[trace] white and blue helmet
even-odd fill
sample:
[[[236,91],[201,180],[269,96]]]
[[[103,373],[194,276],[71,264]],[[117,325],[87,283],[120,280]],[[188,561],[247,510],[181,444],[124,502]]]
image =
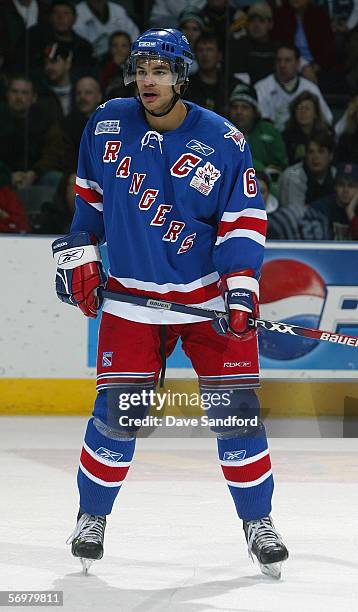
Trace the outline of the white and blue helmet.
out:
[[[124,84],[128,85],[136,80],[137,62],[139,59],[144,61],[159,60],[164,60],[169,63],[172,75],[172,84],[183,84],[187,83],[188,79],[189,68],[193,62],[194,57],[187,39],[185,35],[180,31],[175,29],[162,29],[152,28],[143,33],[133,42],[131,52],[126,64],[124,71]]]

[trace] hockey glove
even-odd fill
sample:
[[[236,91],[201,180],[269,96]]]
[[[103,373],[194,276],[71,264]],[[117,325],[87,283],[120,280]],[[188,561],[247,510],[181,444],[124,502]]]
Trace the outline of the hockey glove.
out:
[[[220,334],[224,335],[229,332],[237,337],[241,340],[248,340],[254,337],[257,330],[249,325],[249,318],[258,318],[259,314],[258,293],[259,293],[258,281],[252,276],[253,270],[244,270],[233,274],[223,276],[219,282],[219,288],[221,289],[225,303],[227,314],[225,317],[221,317],[213,322],[214,329]]]
[[[86,316],[96,318],[98,309],[102,302],[96,294],[96,289],[106,284],[106,277],[102,265],[98,246],[92,242],[88,232],[77,232],[54,241],[52,245],[53,255],[57,265],[56,280],[56,291],[60,301],[79,307]]]

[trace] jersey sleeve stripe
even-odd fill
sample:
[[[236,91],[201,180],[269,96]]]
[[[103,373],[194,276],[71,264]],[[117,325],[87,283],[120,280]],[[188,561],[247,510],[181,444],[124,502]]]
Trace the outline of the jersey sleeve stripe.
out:
[[[95,181],[88,179],[83,179],[77,176],[76,179],[76,185],[83,188],[91,189],[95,191],[102,196],[103,194],[103,190],[96,181]]]
[[[224,212],[221,219],[221,222],[233,222],[242,217],[253,217],[258,219],[267,220],[267,216],[266,211],[262,209],[252,208],[247,208],[243,210],[236,212]]]
[[[253,217],[245,217],[247,216],[238,218],[235,222],[220,222],[218,229],[217,236],[223,236],[227,233],[235,229],[245,229],[255,231],[261,233],[262,235],[266,235],[267,225],[267,221],[262,219],[258,219]]]
[[[235,230],[228,232],[223,236],[218,236],[215,245],[217,246],[229,239],[234,238],[247,238],[252,240],[263,246],[265,245],[265,236],[255,231],[243,229],[235,229]]]

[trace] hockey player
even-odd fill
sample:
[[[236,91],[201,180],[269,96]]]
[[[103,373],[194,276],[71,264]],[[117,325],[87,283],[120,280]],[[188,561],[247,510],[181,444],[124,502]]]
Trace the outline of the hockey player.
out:
[[[121,424],[120,395],[131,397],[156,388],[161,364],[161,326],[166,325],[166,354],[171,354],[179,336],[197,374],[201,392],[223,398],[219,406],[209,402],[207,417],[216,419],[228,416],[250,417],[254,426],[211,427],[216,432],[219,460],[239,516],[242,520],[250,555],[256,556],[263,572],[279,578],[281,563],[289,556],[270,518],[273,480],[265,429],[259,418],[259,404],[254,389],[258,384],[259,370],[256,332],[248,329],[248,316],[258,316],[259,278],[265,241],[266,215],[252,165],[251,156],[242,134],[224,118],[182,99],[193,57],[186,38],[179,30],[151,29],[134,41],[125,72],[125,84],[136,82],[139,94],[137,98],[114,99],[100,106],[88,122],[81,141],[76,189],[76,210],[70,234],[53,242],[53,251],[57,266],[56,289],[60,300],[78,306],[86,316],[96,317],[100,304],[95,290],[103,285],[113,290],[216,309],[227,309],[228,326],[222,326],[219,335],[208,319],[105,300],[99,334],[97,366],[97,394],[92,417],[88,422],[78,472],[80,504],[76,528],[70,539],[73,555],[82,559],[85,571],[91,561],[102,557],[106,521],[133,458],[138,427]],[[103,271],[98,245],[107,241],[110,267],[107,282]],[[126,413],[129,418],[144,418],[149,410],[146,405],[133,405]],[[224,401],[225,391],[231,402]]]

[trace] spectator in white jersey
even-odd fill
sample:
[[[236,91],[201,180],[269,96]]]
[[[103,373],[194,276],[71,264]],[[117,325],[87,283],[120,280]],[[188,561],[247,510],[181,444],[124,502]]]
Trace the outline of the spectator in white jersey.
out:
[[[328,124],[332,123],[333,116],[329,107],[323,97],[320,90],[316,84],[299,75],[300,57],[298,49],[293,45],[281,45],[277,48],[275,73],[274,73],[257,82],[255,86],[257,93],[259,105],[263,117],[271,120],[280,131],[284,129],[289,116],[289,107],[291,102],[300,94],[304,91],[309,91],[318,97],[323,114]]]
[[[129,16],[124,8],[117,3],[105,0],[84,0],[76,6],[77,16],[76,22],[74,28],[77,34],[89,41],[94,46],[94,53],[97,58],[107,52],[109,36],[113,31],[127,31],[132,41],[138,36],[139,30],[137,26]]]

